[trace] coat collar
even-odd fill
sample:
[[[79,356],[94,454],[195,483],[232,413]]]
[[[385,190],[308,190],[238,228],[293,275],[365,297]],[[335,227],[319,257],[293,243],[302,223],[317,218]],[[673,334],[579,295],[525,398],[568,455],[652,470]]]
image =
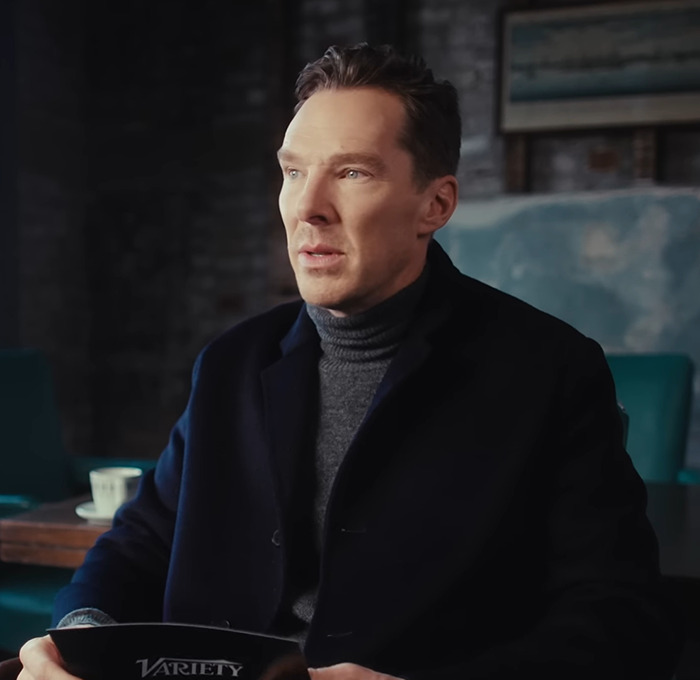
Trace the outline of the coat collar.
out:
[[[295,321],[280,343],[281,357],[262,371],[266,426],[272,461],[272,468],[276,471],[279,502],[279,510],[283,511],[290,499],[295,476],[299,469],[298,458],[313,446],[313,426],[316,422],[318,399],[318,362],[320,354],[320,339],[303,303]],[[427,262],[430,270],[425,292],[416,310],[415,316],[370,405],[364,424],[373,417],[380,406],[410,376],[422,366],[432,352],[432,338],[443,328],[452,308],[451,292],[455,277],[462,277],[441,247],[433,240],[428,250]]]
[[[320,342],[314,325],[303,304],[293,325],[280,344],[282,354],[278,360],[264,369],[261,374],[263,390],[265,420],[272,465],[276,478],[278,508],[282,517],[290,501],[296,475],[299,471],[298,461],[305,450],[312,446],[313,425],[316,421],[313,416],[318,399],[318,387],[317,368],[320,351]]]
[[[407,339],[429,334],[449,316],[450,309],[449,296],[450,287],[456,280],[464,278],[440,245],[434,239],[429,246],[427,254],[427,265],[430,269],[429,279],[424,296],[419,305]],[[296,320],[280,343],[283,356],[289,355],[306,343],[318,343],[319,339],[314,325],[306,311],[306,306],[302,304]]]
[[[461,276],[437,241],[432,241],[428,250],[427,265],[430,269],[425,292],[417,307],[415,315],[397,352],[377,390],[368,412],[369,417],[385,398],[420,367],[431,354],[435,335],[442,329],[450,316],[452,305],[450,297],[448,280],[454,276]]]

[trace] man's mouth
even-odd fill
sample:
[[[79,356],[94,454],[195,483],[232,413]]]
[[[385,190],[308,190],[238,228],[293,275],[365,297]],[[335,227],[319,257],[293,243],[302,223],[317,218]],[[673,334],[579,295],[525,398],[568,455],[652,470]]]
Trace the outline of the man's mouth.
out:
[[[300,252],[308,255],[314,257],[320,257],[332,255],[337,255],[342,254],[340,250],[328,246],[318,245],[320,246],[306,247],[301,247]]]
[[[319,265],[329,265],[338,261],[343,254],[342,251],[329,246],[321,245],[310,247],[302,246],[299,251],[299,255],[300,261],[308,266],[314,264]]]

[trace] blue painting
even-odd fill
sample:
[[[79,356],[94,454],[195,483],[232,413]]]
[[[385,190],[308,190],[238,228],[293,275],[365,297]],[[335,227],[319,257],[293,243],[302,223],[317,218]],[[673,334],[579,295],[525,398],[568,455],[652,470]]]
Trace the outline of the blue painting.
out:
[[[667,0],[662,2],[623,3],[511,12],[505,14],[501,76],[501,126],[505,132],[700,121],[700,0]]]
[[[567,20],[552,20],[535,23],[516,24],[511,28],[509,98],[511,102],[700,91],[700,7],[666,11],[659,9],[636,15],[614,15]]]

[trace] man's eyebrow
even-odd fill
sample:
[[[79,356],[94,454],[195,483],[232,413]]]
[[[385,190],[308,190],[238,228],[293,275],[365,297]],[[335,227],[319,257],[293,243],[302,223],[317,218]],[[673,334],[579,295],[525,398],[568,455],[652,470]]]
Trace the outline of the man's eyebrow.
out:
[[[376,172],[382,172],[386,170],[386,164],[378,155],[369,153],[357,152],[333,154],[325,164],[334,166],[343,165],[359,165],[367,167]],[[277,153],[278,160],[292,163],[301,161],[299,156],[293,152],[284,148],[280,148]]]
[[[278,160],[283,161],[287,161],[289,162],[298,160],[298,156],[282,146],[277,152],[277,156]]]
[[[386,170],[386,165],[382,159],[376,154],[357,152],[349,152],[351,153],[334,154],[330,160],[330,164],[337,165],[359,165],[367,167],[376,172],[382,172]]]

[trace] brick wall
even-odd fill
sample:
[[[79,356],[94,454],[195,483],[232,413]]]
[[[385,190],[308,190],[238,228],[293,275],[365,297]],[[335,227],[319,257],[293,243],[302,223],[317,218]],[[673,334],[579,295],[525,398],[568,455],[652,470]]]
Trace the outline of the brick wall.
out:
[[[460,91],[464,123],[459,179],[463,198],[500,194],[504,189],[503,143],[496,126],[497,34],[499,15],[507,0],[349,0],[268,0],[262,3],[113,0],[91,3],[73,0],[16,0],[18,139],[18,230],[21,253],[19,273],[21,342],[45,348],[52,360],[69,449],[79,453],[149,456],[158,454],[187,397],[192,360],[204,344],[227,326],[295,293],[275,201],[279,179],[273,156],[291,114],[293,82],[298,69],[332,43],[395,41],[423,54],[438,76],[450,79]],[[533,177],[539,189],[603,188],[629,185],[630,134],[543,135],[532,148]],[[665,133],[667,176],[678,184],[700,180],[700,135],[690,129]]]
[[[497,194],[504,190],[503,169],[503,141],[497,134],[495,109],[496,67],[496,40],[499,12],[504,4],[503,0],[463,2],[459,0],[441,0],[435,3],[424,0],[418,4],[411,18],[411,29],[416,51],[423,55],[438,77],[448,79],[457,87],[460,97],[463,130],[462,135],[462,154],[458,176],[461,198]]]
[[[82,27],[80,2],[67,0],[58,5],[47,0],[22,0],[15,2],[15,34],[17,81],[17,207],[19,270],[19,340],[21,344],[40,347],[48,353],[53,368],[57,393],[62,411],[66,440],[71,447],[85,450],[90,437],[92,400],[88,390],[88,339],[90,320],[84,237],[85,189],[85,132],[82,57]]]
[[[268,239],[273,219],[269,187],[272,167],[270,101],[277,95],[266,76],[274,70],[266,47],[273,42],[265,5],[243,7],[230,2],[101,2],[21,0],[16,13],[19,139],[18,230],[20,246],[20,342],[44,349],[51,358],[68,448],[76,453],[146,456],[157,455],[186,399],[192,362],[201,347],[224,328],[265,307],[268,301]]]
[[[14,13],[13,2],[0,3],[0,100],[2,104],[0,108],[0,347],[17,345],[19,338],[19,233],[17,222],[17,155],[16,132],[17,121],[16,110],[16,59]]]
[[[263,5],[175,0],[166,4],[117,1],[92,4],[87,14],[90,39],[87,48],[89,203],[86,219],[89,285],[92,292],[91,387],[95,403],[93,449],[110,454],[152,455],[164,445],[166,433],[185,403],[193,359],[202,346],[222,330],[265,306],[267,290],[269,206],[269,130],[266,50],[267,40],[266,16]]]

